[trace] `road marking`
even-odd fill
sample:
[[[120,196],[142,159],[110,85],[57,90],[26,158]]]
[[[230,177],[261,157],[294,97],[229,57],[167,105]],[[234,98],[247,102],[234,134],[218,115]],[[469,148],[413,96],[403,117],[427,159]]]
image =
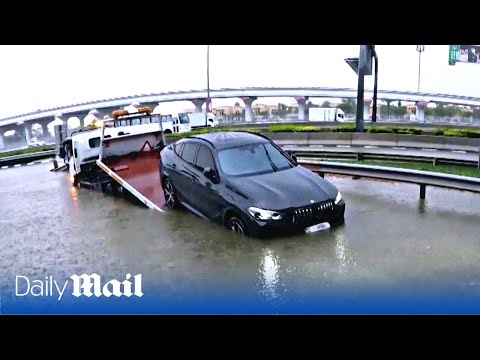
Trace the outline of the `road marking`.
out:
[[[19,167],[23,164],[15,164],[14,167]]]
[[[9,167],[7,166],[2,166],[1,169],[5,169]]]
[[[363,147],[368,148],[378,148],[378,146],[372,145],[366,145]]]
[[[392,149],[404,150],[407,148],[403,147],[392,147]]]
[[[349,148],[352,146],[348,145],[336,145],[336,147],[345,148]]]
[[[450,150],[455,153],[459,153],[466,154],[467,152],[463,150]]]

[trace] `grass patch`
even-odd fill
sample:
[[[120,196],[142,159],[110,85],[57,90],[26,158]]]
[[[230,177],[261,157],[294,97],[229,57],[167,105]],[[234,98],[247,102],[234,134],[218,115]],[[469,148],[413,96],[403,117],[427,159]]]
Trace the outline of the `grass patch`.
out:
[[[2,152],[0,154],[0,158],[18,155],[25,154],[29,154],[47,151],[55,150],[55,148],[52,144],[47,146],[39,147],[22,149],[10,151]]]
[[[344,160],[339,162],[356,163],[364,165],[368,165],[383,166],[401,168],[416,170],[427,171],[449,174],[456,175],[473,177],[480,178],[480,171],[475,167],[470,166],[454,165],[437,165],[435,166],[431,163],[415,162],[393,161],[371,160],[362,160],[358,162],[354,160]]]

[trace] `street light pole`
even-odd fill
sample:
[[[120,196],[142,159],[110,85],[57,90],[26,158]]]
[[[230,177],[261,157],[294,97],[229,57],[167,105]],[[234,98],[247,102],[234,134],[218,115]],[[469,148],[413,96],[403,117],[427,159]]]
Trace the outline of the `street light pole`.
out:
[[[209,77],[209,45],[207,45],[207,100],[206,113],[211,112],[211,108],[210,110],[211,104],[210,94]]]
[[[417,45],[416,48],[416,50],[419,54],[419,60],[418,77],[418,83],[417,92],[420,92],[420,84],[421,66],[421,54],[425,49],[425,45]]]

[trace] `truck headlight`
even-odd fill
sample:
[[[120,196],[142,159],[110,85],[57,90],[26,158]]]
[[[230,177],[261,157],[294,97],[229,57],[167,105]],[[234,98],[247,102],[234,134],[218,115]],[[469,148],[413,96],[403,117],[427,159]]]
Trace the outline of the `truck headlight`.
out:
[[[282,219],[282,215],[276,211],[272,211],[258,208],[254,207],[250,207],[249,206],[248,211],[251,216],[257,220],[265,221],[270,220],[278,220]]]
[[[341,201],[342,197],[341,193],[339,192],[338,192],[334,201],[335,206],[336,205]]]

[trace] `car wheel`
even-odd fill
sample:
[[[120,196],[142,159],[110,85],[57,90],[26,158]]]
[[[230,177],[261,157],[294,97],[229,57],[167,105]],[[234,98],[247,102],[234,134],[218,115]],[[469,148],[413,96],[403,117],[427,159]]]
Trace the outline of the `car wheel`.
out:
[[[166,178],[163,183],[163,187],[165,202],[169,209],[175,209],[179,208],[179,202],[177,194],[172,182],[169,178]]]
[[[233,216],[227,221],[226,225],[227,229],[240,234],[243,235],[247,235],[247,229],[243,221],[237,217]]]

